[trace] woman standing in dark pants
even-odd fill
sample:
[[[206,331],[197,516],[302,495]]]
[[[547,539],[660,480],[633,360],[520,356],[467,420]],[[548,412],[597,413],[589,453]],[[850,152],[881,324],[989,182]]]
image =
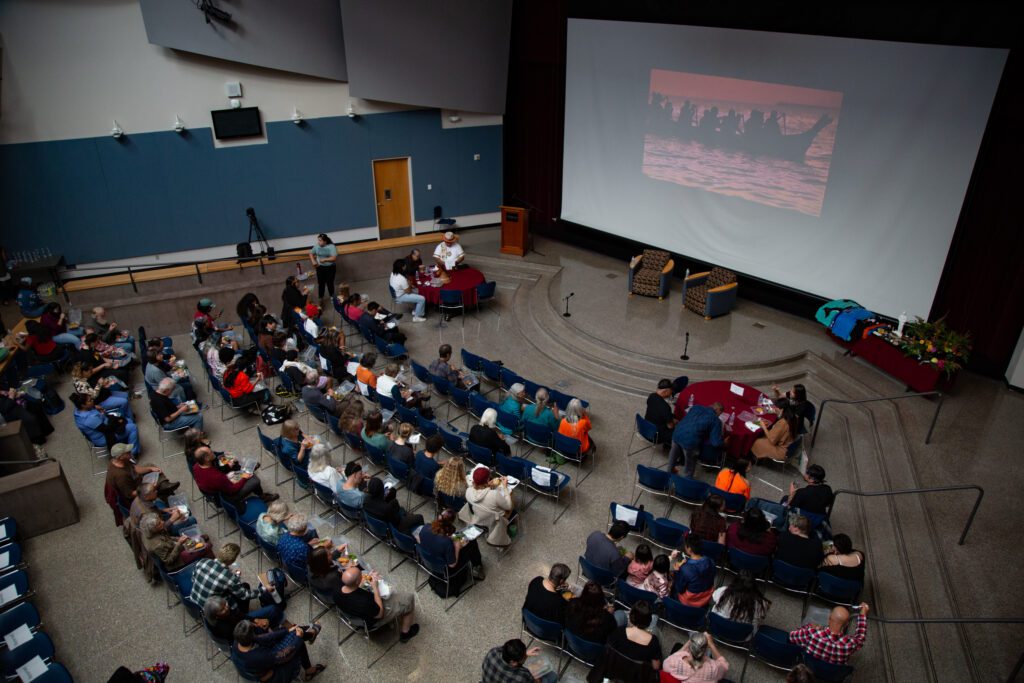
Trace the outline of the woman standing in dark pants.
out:
[[[334,285],[336,273],[337,248],[327,234],[322,233],[317,236],[317,244],[311,249],[309,256],[311,263],[315,266],[318,285],[318,295],[322,308],[324,304],[325,290],[333,298],[335,290]]]

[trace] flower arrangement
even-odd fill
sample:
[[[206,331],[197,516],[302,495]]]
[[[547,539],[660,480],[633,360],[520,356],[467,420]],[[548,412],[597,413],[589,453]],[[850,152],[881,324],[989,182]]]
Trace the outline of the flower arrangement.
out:
[[[970,333],[962,334],[946,326],[943,317],[931,323],[917,316],[914,322],[907,325],[899,345],[902,352],[909,357],[915,358],[924,363],[930,363],[949,378],[960,370],[968,360],[971,349]]]

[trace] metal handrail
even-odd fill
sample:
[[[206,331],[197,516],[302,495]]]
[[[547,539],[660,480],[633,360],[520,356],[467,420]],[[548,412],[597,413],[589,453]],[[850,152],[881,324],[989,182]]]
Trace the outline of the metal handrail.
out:
[[[833,504],[840,494],[844,493],[864,497],[869,497],[938,492],[973,489],[978,491],[978,495],[959,540],[957,545],[963,545],[967,534],[974,520],[984,494],[984,490],[981,486],[972,484],[960,485],[884,491],[870,492],[841,489],[834,492]]]
[[[887,618],[879,617],[869,614],[867,620],[890,624],[1024,624],[1024,617],[959,617],[937,618]],[[1022,653],[1006,681],[1010,683],[1014,682],[1024,666],[1024,651]]]
[[[933,417],[925,440],[925,445],[929,444],[939,412],[942,406],[945,397],[943,393],[938,391],[930,391],[926,392],[921,392],[907,393],[895,396],[879,397],[864,399],[853,400],[839,399],[826,399],[822,401],[811,438],[811,447],[813,448],[816,440],[816,436],[824,414],[825,408],[828,403],[839,403],[851,405],[871,402],[896,400],[915,397],[935,395],[939,397]]]

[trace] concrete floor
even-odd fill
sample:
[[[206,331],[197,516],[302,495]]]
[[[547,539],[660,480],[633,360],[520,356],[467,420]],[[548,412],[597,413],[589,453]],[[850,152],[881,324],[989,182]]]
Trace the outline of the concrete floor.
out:
[[[844,357],[814,323],[741,300],[731,315],[708,322],[682,309],[677,285],[666,301],[627,296],[624,263],[540,238],[524,260],[498,254],[496,230],[476,230],[463,235],[470,261],[499,283],[498,302],[489,308],[439,328],[435,311],[424,324],[403,323],[412,356],[426,365],[443,342],[498,360],[524,376],[590,400],[599,450],[596,471],[578,490],[574,505],[554,527],[550,500],[538,500],[524,516],[523,538],[506,558],[483,547],[489,577],[448,613],[428,588],[416,594],[422,634],[366,671],[363,644],[354,639],[339,649],[332,643],[338,625],[327,616],[325,633],[311,649],[312,659],[328,665],[325,681],[476,681],[486,649],[519,635],[519,609],[529,580],[560,560],[574,568],[588,532],[606,525],[609,502],[633,499],[634,464],[625,458],[635,413],[658,378],[689,374],[691,381],[728,378],[766,388],[773,382],[803,381],[816,404],[827,398],[857,399],[903,394],[903,386],[860,361]],[[869,558],[866,598],[879,618],[1024,615],[1017,586],[1024,552],[1012,539],[1021,515],[1006,504],[1024,483],[1015,461],[1024,433],[1024,398],[993,381],[964,373],[944,405],[930,446],[923,442],[935,405],[923,398],[848,406],[833,403],[826,411],[811,459],[824,465],[833,488],[874,491],[975,482],[986,489],[985,500],[964,547],[956,543],[973,500],[966,492],[887,498],[840,497],[833,516],[834,529],[848,533]],[[25,548],[37,605],[62,661],[80,682],[104,681],[119,663],[137,668],[159,660],[170,662],[173,681],[230,681],[236,678],[230,663],[211,673],[203,632],[183,637],[181,608],[166,609],[163,589],[143,582],[102,498],[102,477],[94,476],[69,408],[55,418],[57,429],[46,450],[63,463],[83,516],[79,524],[28,541]],[[1018,626],[887,626],[871,623],[866,648],[855,657],[856,681],[1004,681],[1021,652],[1024,630]],[[259,450],[254,428],[237,436],[210,411],[205,422],[217,448],[255,457]],[[160,464],[172,479],[189,482],[182,455],[162,460],[152,421],[139,422],[145,451],[142,462]],[[800,599],[769,589],[773,603],[765,623],[787,629],[799,624]],[[794,474],[768,467],[755,470],[752,495],[776,499]],[[414,570],[407,562],[388,577],[401,591],[414,588]],[[745,674],[748,681],[781,681],[779,673],[753,661]],[[387,302],[383,277],[352,286]],[[289,606],[289,619],[305,622],[307,603],[302,595]],[[175,344],[194,367],[200,362],[182,335]],[[367,553],[374,565],[384,565],[387,552],[381,546]],[[684,332],[690,331],[689,363],[679,361]],[[660,635],[665,648],[682,638],[666,627]],[[574,664],[562,680],[582,680],[586,670]],[[738,681],[742,653],[726,651]],[[256,572],[256,554],[241,560],[249,578]],[[198,513],[204,531],[217,537],[217,520],[207,521]],[[647,509],[661,515],[664,505],[645,495]],[[562,297],[571,292],[571,318],[563,318]],[[677,507],[672,517],[685,523],[690,513]],[[223,308],[233,310],[234,299],[220,293]],[[262,476],[266,488],[273,490],[271,471]],[[277,491],[291,501],[290,483]],[[66,397],[71,387],[65,382],[57,390]],[[308,512],[309,499],[297,505]]]

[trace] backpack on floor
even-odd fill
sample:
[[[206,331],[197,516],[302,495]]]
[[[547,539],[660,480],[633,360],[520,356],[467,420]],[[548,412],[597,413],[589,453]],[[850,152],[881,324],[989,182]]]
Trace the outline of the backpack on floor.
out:
[[[284,406],[272,405],[266,407],[262,410],[261,417],[263,421],[266,425],[275,425],[287,420],[290,414],[290,406]]]

